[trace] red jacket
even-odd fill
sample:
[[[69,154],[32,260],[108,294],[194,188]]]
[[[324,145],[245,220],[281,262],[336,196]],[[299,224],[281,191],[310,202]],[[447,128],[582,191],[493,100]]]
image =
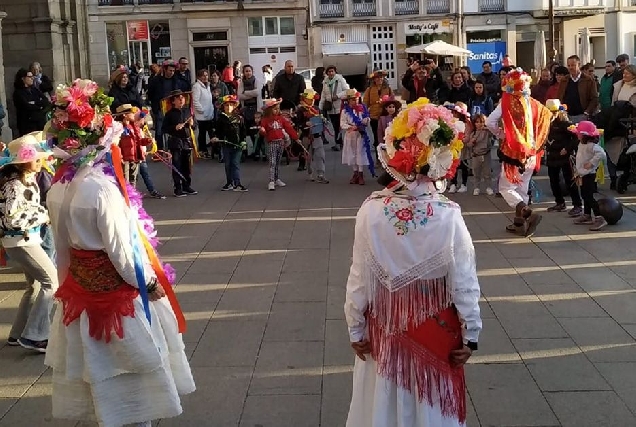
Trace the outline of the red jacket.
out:
[[[142,137],[142,132],[138,127],[132,124],[129,124],[124,126],[124,130],[120,138],[119,146],[121,150],[123,161],[130,162],[140,162],[144,160],[144,154],[142,150],[142,146],[147,146],[153,144],[151,139]]]
[[[292,140],[298,140],[298,135],[291,124],[290,121],[281,115],[276,115],[278,116],[263,117],[260,124],[264,131],[260,131],[265,137],[267,143],[277,140],[282,140],[285,138],[283,130],[287,133]]]

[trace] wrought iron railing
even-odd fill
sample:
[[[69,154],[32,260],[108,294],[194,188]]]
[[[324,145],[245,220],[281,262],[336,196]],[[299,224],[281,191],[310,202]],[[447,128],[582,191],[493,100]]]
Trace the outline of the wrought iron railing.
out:
[[[355,17],[376,16],[376,0],[369,1],[367,0],[352,0],[352,15]]]
[[[415,15],[419,14],[419,6],[420,0],[395,0],[395,15]]]
[[[344,0],[320,0],[319,9],[319,14],[320,18],[337,18],[344,17]]]
[[[505,0],[479,0],[479,12],[501,12],[505,11]]]
[[[133,5],[133,0],[98,0],[98,5],[101,6],[116,6],[129,5]]]

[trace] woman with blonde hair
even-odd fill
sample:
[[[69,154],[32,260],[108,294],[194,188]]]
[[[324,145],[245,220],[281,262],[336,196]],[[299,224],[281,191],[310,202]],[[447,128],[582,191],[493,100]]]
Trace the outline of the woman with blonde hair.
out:
[[[363,103],[368,107],[369,111],[371,127],[373,132],[374,143],[374,147],[378,147],[378,123],[383,110],[382,105],[382,97],[394,95],[386,79],[387,73],[384,71],[376,71],[370,76],[371,80],[371,83],[364,93],[363,96]]]
[[[636,65],[627,65],[623,71],[623,79],[615,83],[612,98],[612,106],[617,101],[629,101],[632,105],[636,107]]]

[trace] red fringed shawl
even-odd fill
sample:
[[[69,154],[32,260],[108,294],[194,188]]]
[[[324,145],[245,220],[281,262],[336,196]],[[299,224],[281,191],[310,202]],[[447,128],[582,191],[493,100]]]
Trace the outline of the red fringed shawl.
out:
[[[443,414],[448,417],[456,418],[463,423],[466,418],[465,380],[463,367],[453,368],[450,364],[450,351],[462,348],[462,327],[453,303],[445,278],[429,280],[416,280],[396,291],[392,292],[382,285],[376,287],[373,303],[367,316],[372,350],[372,356],[378,365],[378,374],[393,381],[400,387],[416,395],[420,402],[425,401],[430,405],[439,406]],[[404,329],[401,325],[406,318],[408,326]]]
[[[104,339],[106,343],[110,343],[112,331],[121,339],[125,336],[122,321],[123,316],[135,317],[135,311],[133,300],[138,296],[138,290],[124,282],[105,252],[101,251],[90,251],[71,249],[71,260],[68,274],[64,282],[55,293],[55,297],[63,303],[63,323],[67,326],[80,317],[82,313],[86,311],[89,323],[89,335],[98,341]]]
[[[547,139],[552,116],[549,110],[538,101],[530,97],[526,98],[529,104],[524,103],[524,98],[520,96],[504,93],[502,97],[502,119],[505,138],[502,142],[500,149],[505,156],[524,165],[529,157],[536,155],[540,152]],[[517,165],[504,162],[504,168],[507,179],[512,183],[520,183],[520,177]],[[532,126],[532,136],[528,132],[528,126]],[[533,123],[527,123],[528,116]]]

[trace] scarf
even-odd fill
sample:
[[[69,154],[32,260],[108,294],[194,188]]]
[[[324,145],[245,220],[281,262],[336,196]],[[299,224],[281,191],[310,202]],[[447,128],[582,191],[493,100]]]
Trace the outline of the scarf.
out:
[[[519,165],[524,165],[529,157],[537,155],[541,150],[547,138],[551,121],[551,112],[536,100],[527,95],[504,93],[501,100],[502,106],[502,119],[505,138],[501,146],[501,151],[504,156],[504,169],[508,180],[512,183],[519,183],[521,179],[519,172]]]
[[[365,105],[356,103],[355,112],[348,103],[344,108],[346,113],[358,129],[363,129],[359,131],[362,137],[366,156],[369,163],[369,169],[372,176],[375,177],[375,172],[374,161],[371,152],[371,142],[367,130],[367,126],[362,123],[362,119],[369,117],[369,113]],[[357,114],[361,112],[362,118]]]

